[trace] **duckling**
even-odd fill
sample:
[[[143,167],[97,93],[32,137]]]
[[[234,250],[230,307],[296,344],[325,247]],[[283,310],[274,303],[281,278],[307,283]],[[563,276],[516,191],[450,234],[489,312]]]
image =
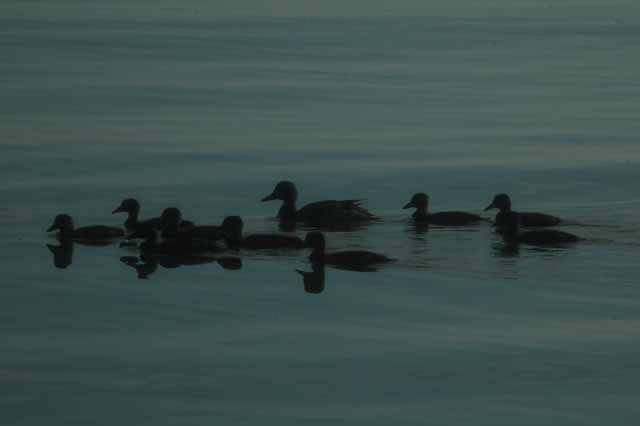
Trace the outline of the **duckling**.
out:
[[[298,210],[295,205],[298,197],[298,192],[294,184],[288,181],[282,181],[277,184],[272,193],[262,199],[263,202],[278,199],[284,201],[278,213],[278,219],[287,222],[305,222],[309,224],[328,224],[346,222],[363,222],[370,221],[376,218],[373,214],[361,206],[362,200],[330,200],[311,203],[304,206]]]
[[[536,212],[519,212],[520,219],[519,224],[525,227],[549,227],[558,225],[562,221],[560,218],[547,214]],[[511,211],[511,202],[510,198],[507,194],[501,193],[495,195],[491,204],[485,208],[485,211],[495,208],[502,212],[506,212]]]
[[[131,232],[135,231],[141,227],[149,227],[154,228],[159,226],[161,218],[157,217],[149,219],[143,221],[139,220],[140,206],[139,202],[135,199],[129,198],[123,200],[117,208],[112,211],[112,215],[120,212],[124,212],[128,214],[128,216],[124,224],[126,230]]]
[[[221,228],[225,236],[227,236],[230,245],[235,248],[254,249],[278,249],[285,248],[300,249],[304,247],[304,242],[299,238],[295,236],[283,234],[270,234],[266,233],[260,234],[253,234],[242,237],[243,225],[243,220],[238,216],[229,216],[224,219]]]
[[[215,241],[226,238],[220,226],[210,225],[201,225],[184,227],[183,224],[181,211],[178,208],[170,207],[163,210],[161,215],[159,228],[163,237],[168,238],[179,236],[182,238],[197,238]]]
[[[429,196],[424,193],[415,193],[411,199],[402,209],[416,208],[416,210],[412,216],[416,222],[424,222],[439,225],[459,226],[466,225],[475,224],[485,219],[478,215],[460,211],[448,211],[433,213],[429,213],[428,209],[429,205]]]
[[[143,227],[156,228],[160,226],[160,217],[151,218],[143,221],[139,220],[140,206],[139,202],[133,198],[123,199],[120,206],[113,210],[112,214],[123,212],[127,212],[128,217],[124,224],[126,231],[133,232]],[[194,226],[193,222],[181,219],[179,227],[186,229]]]
[[[307,233],[304,243],[313,250],[309,258],[311,262],[322,264],[329,264],[349,269],[360,270],[370,270],[374,266],[383,263],[396,261],[384,255],[368,251],[359,250],[335,252],[329,253],[325,252],[326,243],[323,233],[316,231]]]
[[[72,217],[66,214],[60,214],[55,217],[53,224],[47,230],[47,233],[55,230],[59,230],[57,236],[62,239],[93,241],[109,240],[124,236],[124,230],[115,227],[100,225],[89,226],[78,228],[74,228],[74,223]]]
[[[519,227],[521,215],[513,211],[500,211],[496,217],[496,230],[504,239],[508,243],[522,243],[532,245],[559,245],[577,242],[583,240],[580,237],[563,231],[547,229],[535,230],[522,233],[519,232]]]

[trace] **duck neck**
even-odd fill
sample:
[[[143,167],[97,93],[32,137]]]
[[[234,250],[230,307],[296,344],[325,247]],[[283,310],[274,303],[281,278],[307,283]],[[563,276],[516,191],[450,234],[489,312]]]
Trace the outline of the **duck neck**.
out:
[[[421,206],[417,207],[415,213],[414,211],[413,218],[415,219],[422,220],[427,218],[429,214],[428,211],[428,206],[424,205],[426,206]]]
[[[279,211],[278,216],[281,220],[291,220],[295,219],[297,211],[295,204],[295,200],[289,199],[285,199]]]
[[[309,259],[313,262],[323,263],[324,261],[325,255],[324,248],[320,247],[315,247],[309,257]]]

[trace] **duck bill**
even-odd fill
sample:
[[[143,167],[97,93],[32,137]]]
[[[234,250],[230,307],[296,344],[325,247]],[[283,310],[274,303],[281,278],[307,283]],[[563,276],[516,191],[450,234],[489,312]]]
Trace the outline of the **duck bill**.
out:
[[[490,204],[483,210],[486,211],[496,208],[495,204],[493,203]]]
[[[50,226],[46,231],[46,232],[50,232],[55,230],[58,229],[58,226],[54,224]]]
[[[125,209],[121,206],[119,206],[119,207],[113,210],[112,213],[113,214],[121,212],[125,212]]]
[[[405,205],[404,205],[403,209],[407,209],[410,208],[415,207],[415,204],[412,202],[410,202]]]
[[[265,197],[260,201],[264,202],[269,201],[277,199],[277,197],[275,193],[273,193]]]

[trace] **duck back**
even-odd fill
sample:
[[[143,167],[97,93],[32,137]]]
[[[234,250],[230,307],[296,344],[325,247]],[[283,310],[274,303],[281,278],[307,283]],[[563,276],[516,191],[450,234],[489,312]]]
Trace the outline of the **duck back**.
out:
[[[520,218],[520,224],[525,227],[549,227],[558,225],[561,221],[561,219],[557,217],[550,215],[542,213],[536,212],[519,212]]]
[[[300,249],[304,247],[304,244],[302,240],[296,236],[280,234],[253,234],[243,238],[240,243],[240,247],[248,249],[272,249],[287,248]]]
[[[432,224],[439,225],[460,226],[474,224],[484,219],[478,215],[460,211],[445,211],[443,212],[431,213],[426,216],[426,221]]]
[[[95,225],[91,226],[87,226],[74,229],[71,234],[71,237],[75,239],[86,240],[105,240],[112,239],[124,236],[124,232],[122,229],[114,227],[102,225]]]
[[[575,235],[566,232],[555,230],[544,229],[544,230],[529,231],[518,235],[517,240],[522,243],[534,245],[548,245],[565,244],[577,242],[581,240],[581,238]]]
[[[375,216],[366,209],[361,206],[362,200],[328,200],[311,203],[306,205],[297,211],[297,219],[303,221],[311,223],[327,223],[345,221],[367,221],[375,219]]]

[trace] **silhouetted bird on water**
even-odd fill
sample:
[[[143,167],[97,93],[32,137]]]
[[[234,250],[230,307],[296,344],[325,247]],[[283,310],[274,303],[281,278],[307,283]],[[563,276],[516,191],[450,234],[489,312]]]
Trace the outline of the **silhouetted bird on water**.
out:
[[[152,253],[174,255],[181,255],[198,254],[208,252],[215,252],[223,249],[227,246],[220,244],[226,237],[219,231],[214,232],[207,230],[199,233],[195,232],[198,227],[191,228],[184,230],[178,229],[181,222],[181,212],[176,208],[168,208],[163,211],[160,220],[160,232],[153,229],[142,229],[128,236],[127,239],[142,239],[144,240],[139,247],[143,252]]]
[[[362,200],[330,200],[311,203],[304,206],[299,210],[295,207],[298,196],[297,189],[293,183],[288,181],[281,181],[276,186],[272,193],[262,199],[263,202],[278,199],[284,201],[278,213],[278,219],[283,222],[295,223],[296,222],[303,222],[312,225],[330,225],[334,224],[366,222],[375,219],[375,216],[361,206]]]
[[[563,231],[547,229],[536,230],[520,233],[519,226],[521,217],[517,212],[511,211],[501,211],[496,217],[496,230],[503,238],[506,242],[512,244],[517,243],[521,243],[533,245],[560,245],[577,242],[582,240],[580,237]]]
[[[535,212],[519,212],[519,222],[520,226],[529,227],[549,227],[557,225],[561,222],[560,218],[547,214]],[[492,203],[485,208],[485,211],[495,208],[499,210],[499,212],[496,216],[496,221],[498,220],[498,216],[502,213],[511,211],[511,202],[510,198],[507,194],[501,193],[494,196]]]
[[[127,213],[128,216],[124,224],[127,231],[132,232],[140,230],[143,228],[157,228],[160,226],[161,218],[157,217],[144,220],[139,220],[140,207],[141,209],[139,202],[135,199],[129,198],[122,201],[118,207],[112,211],[112,214],[123,212]],[[194,226],[193,222],[184,220],[180,221],[179,228],[188,228]]]
[[[293,235],[266,233],[248,235],[243,237],[242,233],[243,229],[243,220],[238,216],[230,216],[225,218],[221,226],[222,231],[227,238],[229,243],[232,248],[254,249],[281,249],[285,248],[300,249],[304,247],[304,242],[299,238]]]
[[[417,208],[412,217],[416,222],[420,222],[438,225],[459,226],[475,224],[484,220],[481,216],[475,214],[459,211],[448,211],[433,213],[428,212],[429,202],[429,196],[424,193],[415,193],[411,199],[402,209]]]
[[[47,229],[47,232],[58,230],[57,236],[62,239],[67,239],[90,242],[91,241],[101,241],[110,240],[124,236],[124,232],[122,229],[110,226],[101,225],[97,225],[75,228],[73,220],[68,214],[60,214],[55,217],[53,224]]]
[[[321,232],[315,231],[307,234],[304,242],[306,246],[312,248],[312,252],[309,258],[312,263],[328,264],[354,270],[373,270],[373,267],[383,263],[396,261],[384,255],[368,251],[361,250],[357,250],[333,252],[325,252],[326,244],[324,236]]]

